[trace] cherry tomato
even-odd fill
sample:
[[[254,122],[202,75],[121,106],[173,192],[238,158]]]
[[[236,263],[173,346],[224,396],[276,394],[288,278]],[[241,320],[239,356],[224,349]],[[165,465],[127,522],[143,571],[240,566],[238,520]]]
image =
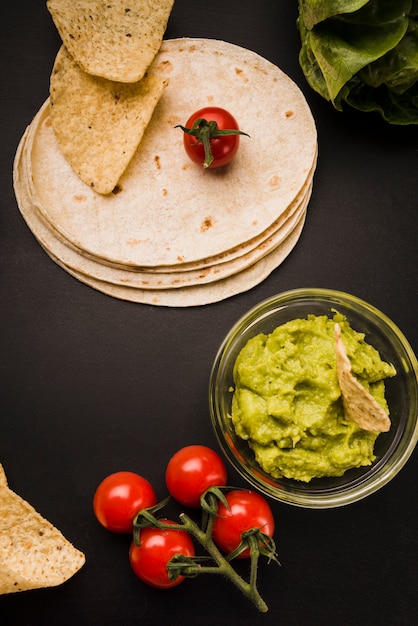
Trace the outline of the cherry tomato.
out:
[[[259,528],[262,532],[270,537],[274,535],[275,523],[274,518],[270,507],[267,501],[259,493],[247,490],[232,490],[225,495],[229,508],[220,502],[218,508],[218,516],[214,520],[212,536],[217,545],[226,553],[230,553],[238,547],[241,541],[241,536],[243,532],[255,528]],[[240,554],[240,558],[244,558],[250,556],[250,550],[248,549]]]
[[[231,134],[210,138],[210,147],[213,158],[213,161],[205,167],[214,168],[220,167],[230,162],[236,156],[240,141],[240,134]],[[217,126],[219,130],[226,130],[239,131],[239,127],[237,121],[229,112],[222,108],[212,106],[208,106],[195,112],[188,120],[185,127],[188,129],[192,128],[194,122],[199,119],[207,120],[205,122],[216,122]],[[183,141],[185,150],[190,159],[194,162],[200,165],[204,165],[206,157],[204,143],[199,138],[184,132]]]
[[[147,479],[133,472],[125,471],[120,471],[107,476],[98,486],[93,499],[93,510],[98,521],[108,530],[119,533],[131,533],[133,529],[133,519],[140,510],[154,506],[157,502],[157,497],[154,489]]]
[[[201,445],[191,445],[181,449],[173,455],[168,464],[166,470],[166,484],[170,493],[177,501],[186,506],[196,508],[200,506],[200,497],[210,486],[222,486],[226,485],[227,477],[227,472],[224,463],[219,455],[214,451],[208,447]]]
[[[192,557],[195,555],[195,551],[193,542],[189,534],[185,531],[173,529],[162,529],[150,527],[146,527],[140,531],[140,545],[136,545],[133,541],[130,548],[129,557],[132,568],[136,575],[144,582],[151,586],[158,588],[168,588],[176,586],[183,582],[185,576],[179,576],[174,580],[170,580],[168,573],[167,565],[175,554],[181,554],[185,556]],[[163,522],[169,524],[173,524],[176,522],[169,520]]]

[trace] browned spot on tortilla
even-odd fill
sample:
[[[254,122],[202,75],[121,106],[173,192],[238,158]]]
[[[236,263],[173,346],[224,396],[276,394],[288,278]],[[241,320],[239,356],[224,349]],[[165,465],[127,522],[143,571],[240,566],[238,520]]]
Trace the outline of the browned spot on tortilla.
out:
[[[235,70],[235,74],[245,82],[248,82],[248,77],[247,77],[242,69],[236,67]]]
[[[277,175],[275,175],[271,177],[269,181],[269,186],[272,188],[277,188],[280,184],[280,177]]]
[[[143,240],[135,238],[131,238],[126,240],[126,244],[129,246],[134,246],[138,244],[143,243],[148,240]]]
[[[165,74],[168,74],[172,72],[173,66],[171,61],[167,60],[162,60],[159,64],[158,62],[157,68],[158,72]]]
[[[162,194],[163,196],[167,196],[168,194],[168,192],[166,188],[163,188],[162,190]]]
[[[180,256],[177,256],[177,258],[178,262],[183,263],[184,261],[184,257]]]
[[[87,199],[85,195],[84,194],[82,195],[75,195],[74,198],[75,203],[80,204],[86,201]]]
[[[167,118],[167,122],[170,127],[174,126],[180,123],[181,121],[178,115],[173,115]]]
[[[288,118],[292,117],[294,114],[294,112],[290,110],[289,110],[285,112],[285,117]]]
[[[160,157],[158,155],[155,155],[154,160],[155,165],[158,170],[162,169],[161,168],[161,166]]]
[[[205,218],[201,224],[200,231],[203,232],[204,232],[212,228],[214,222],[212,216],[209,216]]]

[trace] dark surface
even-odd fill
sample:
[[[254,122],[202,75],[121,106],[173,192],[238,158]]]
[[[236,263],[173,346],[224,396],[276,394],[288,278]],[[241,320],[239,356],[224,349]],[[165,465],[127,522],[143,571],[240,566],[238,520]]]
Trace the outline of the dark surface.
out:
[[[297,2],[289,0],[192,0],[176,0],[166,37],[198,36],[222,39],[250,48],[281,67],[303,89],[318,125],[319,161],[307,220],[300,242],[284,264],[259,286],[246,293],[213,305],[187,309],[155,308],[112,299],[76,281],[49,259],[30,233],[17,208],[12,187],[13,156],[23,131],[48,94],[49,76],[60,40],[43,1],[2,2],[0,10],[1,123],[0,270],[1,336],[0,457],[12,488],[28,500],[86,554],[87,562],[81,572],[62,587],[11,595],[0,599],[1,622],[27,625],[113,624],[234,625],[281,624],[285,626],[416,625],[418,618],[418,453],[414,454],[399,476],[378,493],[354,505],[327,511],[312,511],[272,503],[277,522],[277,543],[282,566],[261,566],[259,588],[271,610],[263,616],[226,581],[202,576],[166,593],[143,586],[132,573],[127,559],[128,538],[109,534],[93,518],[91,503],[96,485],[107,474],[119,469],[132,469],[147,476],[155,484],[160,498],[165,497],[164,470],[170,455],[183,446],[195,442],[217,447],[207,408],[208,377],[217,348],[231,325],[251,306],[280,291],[298,287],[328,287],[350,292],[380,308],[404,331],[414,349],[418,349],[417,247],[418,133],[416,128],[390,127],[375,117],[353,112],[339,113],[309,89],[298,65]],[[230,484],[242,484],[231,468]]]

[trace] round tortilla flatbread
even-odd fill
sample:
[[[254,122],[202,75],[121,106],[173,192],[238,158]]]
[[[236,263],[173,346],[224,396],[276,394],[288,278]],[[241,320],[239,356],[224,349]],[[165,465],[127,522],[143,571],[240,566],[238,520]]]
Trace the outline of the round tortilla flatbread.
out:
[[[298,225],[285,240],[272,252],[253,265],[230,277],[212,283],[174,289],[158,290],[133,288],[102,281],[82,273],[62,263],[60,259],[54,258],[50,251],[45,250],[53,260],[75,278],[89,286],[109,296],[132,302],[157,306],[176,307],[183,307],[200,306],[214,303],[244,292],[256,286],[271,274],[288,256],[296,244],[302,232],[305,219],[304,214]]]
[[[238,268],[242,269],[245,262],[244,256],[248,259],[249,253],[257,253],[257,249],[261,250],[262,244],[264,244],[265,254],[270,250],[274,241],[278,237],[280,229],[283,237],[290,224],[290,218],[294,219],[296,212],[300,210],[301,204],[307,204],[312,190],[312,182],[315,166],[313,166],[301,190],[284,212],[262,233],[232,250],[228,250],[220,255],[203,259],[194,263],[185,263],[175,266],[141,267],[125,264],[115,263],[90,254],[86,250],[79,248],[61,235],[54,229],[55,235],[63,240],[66,245],[82,253],[85,257],[122,270],[129,269],[145,273],[162,273],[166,275],[172,273],[172,277],[167,277],[170,283],[174,285],[177,281],[184,282],[179,273],[187,272],[189,281],[193,269],[201,279],[203,270],[209,281],[211,275],[221,273],[220,278],[224,276],[224,270],[232,272],[233,261],[237,261]],[[34,139],[37,134],[37,128],[44,123],[49,127],[48,102],[45,102],[25,132],[16,155],[16,168],[21,170],[25,166],[25,173],[20,172],[17,184],[27,184],[29,188],[28,192],[34,205],[38,207],[39,218],[47,222],[37,199],[32,176],[32,148]],[[155,277],[149,280],[156,283],[164,282],[163,279]],[[145,275],[142,287],[145,286],[147,279]],[[221,265],[223,270],[219,272]],[[257,260],[253,258],[251,262]]]
[[[16,192],[21,212],[28,225],[43,242],[43,247],[47,248],[55,257],[60,258],[63,263],[84,274],[93,276],[97,279],[125,286],[147,289],[156,289],[179,288],[187,286],[200,285],[224,279],[252,265],[271,252],[280,245],[297,225],[306,211],[307,204],[310,196],[312,185],[308,189],[300,204],[292,209],[278,230],[252,250],[240,257],[228,261],[204,268],[185,272],[155,272],[133,271],[125,268],[109,266],[83,254],[53,230],[31,201],[26,162],[22,155],[24,151],[26,133],[16,156],[15,181]]]
[[[231,44],[215,40],[187,39],[165,40],[152,65],[152,71],[168,78],[170,82],[158,104],[140,145],[119,184],[119,193],[102,197],[80,181],[60,152],[50,123],[41,116],[33,127],[29,151],[31,195],[38,209],[54,230],[83,253],[106,263],[152,270],[162,267],[177,271],[185,264],[209,263],[223,255],[225,260],[242,254],[241,248],[267,231],[285,212],[313,175],[317,152],[316,130],[312,114],[300,89],[278,68],[255,53]],[[229,108],[250,138],[242,137],[239,153],[230,165],[219,170],[205,171],[189,161],[182,147],[182,132],[173,126],[185,123],[190,113],[208,103]]]
[[[27,179],[23,162],[19,157],[19,153],[22,148],[22,143],[15,160],[22,167],[15,167],[14,174],[18,200],[22,214],[32,232],[49,257],[70,274],[82,282],[110,296],[129,301],[151,305],[180,307],[197,306],[213,303],[247,290],[258,284],[283,262],[296,244],[301,234],[306,216],[306,207],[302,212],[298,222],[287,237],[272,251],[262,257],[259,261],[235,274],[208,284],[203,283],[185,287],[161,289],[143,288],[132,286],[128,279],[133,273],[129,271],[116,275],[114,268],[106,268],[111,271],[107,276],[107,280],[103,280],[103,265],[94,262],[87,266],[83,255],[71,251],[41,217],[31,202],[28,186],[24,184]],[[120,276],[123,280],[113,280]]]

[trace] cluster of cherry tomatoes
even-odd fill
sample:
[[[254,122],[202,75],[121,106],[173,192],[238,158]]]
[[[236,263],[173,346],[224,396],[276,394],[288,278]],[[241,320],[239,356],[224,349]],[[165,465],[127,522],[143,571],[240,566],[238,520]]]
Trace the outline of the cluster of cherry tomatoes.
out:
[[[175,529],[148,526],[141,529],[139,546],[132,540],[129,553],[129,558],[133,571],[143,582],[158,588],[172,587],[184,581],[184,575],[171,580],[167,565],[176,554],[192,558],[195,554],[195,545],[189,533],[178,528],[178,524],[172,520],[164,520],[164,525],[174,525]],[[110,475],[101,482],[94,495],[93,508],[96,518],[109,531],[120,533],[132,533],[134,520],[140,511],[157,506],[157,497],[154,488],[147,479],[133,472],[121,471]],[[211,487],[227,487],[227,473],[224,462],[215,451],[203,445],[191,445],[181,449],[171,458],[166,468],[165,477],[167,489],[173,498],[185,507],[196,508],[201,507],[201,496]],[[266,499],[257,492],[243,489],[226,489],[225,500],[219,502],[212,529],[212,539],[223,553],[230,554],[240,545],[242,534],[254,528],[261,529],[266,536],[273,537],[275,526],[273,514]],[[251,556],[248,547],[239,557]]]

